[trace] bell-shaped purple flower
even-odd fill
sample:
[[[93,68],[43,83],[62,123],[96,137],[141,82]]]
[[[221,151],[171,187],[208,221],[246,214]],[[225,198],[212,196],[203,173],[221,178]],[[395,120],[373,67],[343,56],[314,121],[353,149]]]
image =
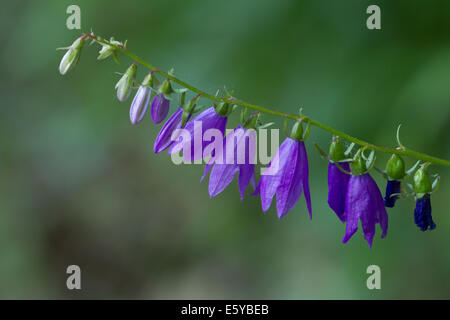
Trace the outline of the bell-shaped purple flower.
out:
[[[239,125],[225,137],[222,148],[219,152],[212,155],[213,159],[206,165],[204,174],[201,179],[201,181],[205,178],[212,166],[209,183],[209,195],[212,198],[220,193],[230,184],[237,172],[239,172],[239,189],[242,201],[244,197],[245,191],[250,181],[255,189],[255,173],[254,173],[256,149],[256,131],[245,129]]]
[[[386,193],[384,199],[385,206],[390,208],[394,207],[396,202],[399,197],[398,195],[401,191],[401,181],[395,180],[388,180],[387,182],[386,189]]]
[[[227,120],[229,118],[217,114],[214,107],[210,107],[197,115],[197,116],[187,123],[184,129],[190,139],[185,139],[186,135],[182,135],[178,141],[176,141],[170,146],[169,155],[182,149],[191,151],[183,154],[183,158],[185,162],[190,162],[199,160],[203,158],[203,153],[206,146],[211,143],[203,138],[203,133],[210,129],[217,129],[223,138],[224,137]]]
[[[265,213],[270,208],[273,197],[276,193],[277,214],[280,219],[294,206],[300,197],[302,192],[304,193],[310,217],[312,219],[312,213],[308,178],[309,174],[308,161],[304,141],[287,138],[281,145],[271,161],[268,168],[261,177],[256,191],[254,195],[259,194],[261,198],[262,208]]]
[[[345,201],[348,183],[350,178],[350,175],[343,172],[339,169],[335,163],[330,162],[328,168],[328,203],[330,207],[336,214],[341,221],[345,223]],[[341,168],[347,171],[350,171],[350,165],[346,162],[339,163]]]
[[[397,200],[401,191],[401,182],[406,174],[405,169],[405,165],[404,161],[402,157],[396,154],[392,154],[392,155],[387,162],[385,171],[387,175],[386,193],[384,198],[385,206],[390,208],[394,207]]]
[[[154,123],[157,124],[161,122],[167,117],[169,110],[170,104],[170,100],[165,97],[164,94],[160,93],[154,97],[152,101],[150,113],[151,113],[151,117]]]
[[[172,137],[173,132],[177,129],[181,128],[181,121],[183,113],[183,108],[181,107],[176,110],[166,122],[161,129],[155,141],[154,148],[154,153],[159,153],[170,147],[173,142],[178,138],[176,137]],[[189,121],[190,116],[189,114],[188,120]]]
[[[432,230],[436,228],[436,225],[433,220],[431,215],[432,211],[431,205],[430,194],[424,194],[423,197],[416,199],[416,205],[414,213],[414,218],[415,224],[419,227],[421,231]]]
[[[368,173],[358,175],[351,175],[348,184],[345,202],[345,211],[344,216],[346,223],[346,232],[342,240],[344,244],[350,239],[357,230],[359,219],[361,222],[364,236],[370,247],[372,246],[373,239],[375,232],[375,224],[380,224],[382,231],[381,239],[386,236],[388,227],[388,216],[384,204],[382,195],[376,183]]]
[[[130,120],[133,125],[136,125],[141,122],[145,114],[148,107],[151,91],[150,87],[146,85],[141,85],[138,90],[131,104],[130,111]]]

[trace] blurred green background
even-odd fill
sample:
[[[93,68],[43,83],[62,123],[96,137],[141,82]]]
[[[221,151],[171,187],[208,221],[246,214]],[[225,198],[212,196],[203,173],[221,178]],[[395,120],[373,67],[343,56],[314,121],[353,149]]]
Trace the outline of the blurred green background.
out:
[[[422,232],[413,224],[414,199],[399,202],[397,207],[389,211],[389,233],[383,241],[377,232],[371,251],[360,231],[345,245],[341,243],[345,227],[327,206],[327,165],[312,148],[315,142],[327,149],[330,135],[313,127],[308,143],[313,220],[309,220],[303,196],[289,215],[279,221],[273,208],[264,216],[257,198],[248,197],[240,203],[236,181],[214,200],[209,199],[206,182],[200,183],[203,166],[174,165],[167,154],[155,155],[152,150],[155,137],[160,128],[152,123],[148,115],[137,128],[129,124],[129,103],[118,103],[113,86],[131,61],[122,55],[120,66],[112,60],[96,62],[98,46],[85,47],[78,65],[63,78],[57,70],[63,52],[54,48],[70,45],[81,31],[66,29],[66,6],[77,3],[81,8],[82,31],[128,41],[128,49],[162,69],[174,68],[178,77],[210,93],[226,85],[241,99],[295,114],[300,106],[305,114],[355,136],[383,145],[394,146],[395,127],[402,122],[402,141],[409,147],[443,158],[450,159],[449,127],[450,123],[450,1],[316,1],[261,0],[257,1],[83,1],[3,1],[0,13],[1,54],[0,165],[0,298],[195,298],[337,299],[450,298],[450,263],[449,168],[431,166],[431,172],[441,173],[441,188],[432,198],[436,231]],[[66,268],[73,263],[82,269],[82,291],[66,290]],[[366,28],[366,7],[372,3],[381,6],[382,30],[371,31]],[[372,264],[380,265],[382,290],[368,290],[366,268]],[[378,154],[378,167],[383,167],[388,155]],[[383,193],[385,182],[373,172]],[[281,125],[280,119],[263,118]],[[230,125],[239,121],[236,113]],[[146,72],[140,67],[139,80]]]

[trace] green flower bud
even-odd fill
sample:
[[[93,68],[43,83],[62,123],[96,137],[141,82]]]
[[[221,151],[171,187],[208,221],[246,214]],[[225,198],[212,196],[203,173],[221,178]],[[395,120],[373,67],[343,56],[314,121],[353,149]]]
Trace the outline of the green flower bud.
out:
[[[66,49],[68,49],[61,61],[59,66],[59,70],[60,74],[64,75],[75,66],[79,59],[81,52],[86,36],[84,35],[75,40],[71,46]]]
[[[174,92],[174,90],[173,90],[169,79],[166,79],[161,85],[159,91],[165,95],[167,96]]]
[[[290,136],[293,140],[300,141],[302,140],[303,136],[303,128],[300,121],[296,121],[292,128]]]
[[[260,115],[260,113],[258,112],[254,114],[253,114],[250,119],[249,119],[243,124],[243,128],[248,129],[256,129]]]
[[[340,140],[339,137],[333,137],[333,140],[330,146],[329,153],[329,155],[330,159],[336,162],[338,162],[344,159],[345,159],[345,155],[343,147],[339,140]]]
[[[354,159],[351,163],[351,171],[353,175],[361,175],[366,173],[367,169],[365,160],[362,157],[362,149],[359,149]]]
[[[133,63],[126,71],[125,73],[117,83],[115,87],[117,90],[117,96],[118,100],[122,102],[126,100],[129,96],[130,95],[133,84],[135,78],[137,67],[136,63]]]
[[[402,180],[406,174],[405,171],[405,165],[404,161],[399,155],[395,154],[393,154],[388,161],[386,165],[386,169],[385,169],[388,176],[389,180]]]
[[[431,192],[432,190],[432,186],[429,175],[426,171],[424,166],[422,166],[415,172],[413,180],[413,184],[414,190],[416,194],[426,194]]]
[[[99,50],[99,55],[97,58],[97,60],[102,60],[107,58],[113,54],[115,51],[116,49],[117,48],[108,44],[102,44],[102,47],[100,51]],[[111,39],[110,43],[115,45],[122,46],[124,45],[121,42]]]
[[[142,85],[145,86],[152,87],[153,85],[153,77],[151,72],[149,73],[148,73],[145,77],[142,82]]]
[[[224,117],[225,117],[229,115],[230,107],[231,107],[229,103],[222,102],[217,106],[215,108],[216,113]]]

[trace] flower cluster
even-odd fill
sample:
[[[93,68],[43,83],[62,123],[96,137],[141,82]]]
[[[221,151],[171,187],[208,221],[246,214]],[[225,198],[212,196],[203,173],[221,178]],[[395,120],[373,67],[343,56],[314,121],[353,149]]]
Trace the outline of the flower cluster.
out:
[[[369,172],[375,161],[373,150],[368,158],[364,156],[364,147],[359,149],[353,157],[347,158],[353,146],[344,152],[339,137],[334,137],[327,158],[329,160],[328,179],[329,190],[328,195],[328,202],[331,208],[342,222],[346,224],[346,232],[342,241],[347,242],[356,231],[360,220],[365,238],[371,248],[375,230],[375,224],[379,224],[382,230],[381,238],[386,237],[388,226],[388,216],[385,207],[390,208],[394,207],[397,200],[402,196],[413,195],[416,199],[416,206],[414,214],[414,220],[417,226],[423,231],[436,228],[431,216],[430,193],[436,190],[439,179],[438,175],[432,186],[430,178],[425,170],[429,163],[423,163],[417,171],[420,161],[409,170],[405,172],[405,165],[403,159],[398,154],[393,154],[386,164],[386,169],[382,174],[387,179],[386,192],[383,200],[381,193]],[[412,192],[411,194],[401,190],[402,181],[409,176],[415,171],[413,185],[408,184]]]
[[[240,125],[230,130],[226,129],[229,117],[238,106],[230,93],[207,107],[197,105],[201,94],[186,101],[187,88],[173,89],[171,80],[176,80],[172,71],[167,74],[163,73],[164,79],[160,83],[152,69],[138,85],[138,89],[131,103],[129,113],[131,124],[136,125],[144,120],[150,103],[150,116],[155,125],[163,122],[168,116],[174,92],[180,95],[179,103],[156,137],[153,150],[156,154],[166,150],[172,155],[181,151],[185,162],[206,163],[201,182],[209,175],[208,191],[211,198],[221,194],[237,174],[241,202],[250,183],[255,191],[250,195],[259,197],[263,213],[268,211],[275,195],[277,216],[282,219],[296,204],[303,193],[310,218],[312,213],[309,183],[309,166],[305,142],[309,134],[311,121],[300,114],[286,138],[273,156],[267,169],[256,184],[255,163],[256,148],[254,142],[257,130],[267,126],[261,122],[259,111],[247,116],[247,108],[242,109]],[[419,162],[407,171],[400,152],[393,149],[384,171],[377,169],[387,180],[384,198],[370,173],[375,163],[375,152],[365,145],[354,152],[354,142],[345,150],[338,136],[333,136],[328,154],[316,146],[319,152],[328,162],[328,204],[345,226],[345,233],[341,242],[345,243],[356,233],[360,220],[364,237],[371,248],[378,223],[381,229],[381,239],[387,235],[388,225],[388,214],[385,208],[393,208],[397,200],[411,195],[415,197],[414,223],[423,231],[436,228],[431,215],[431,193],[438,189],[439,175],[433,182],[426,170],[431,162]],[[112,39],[108,42],[91,34],[81,36],[70,46],[61,61],[59,68],[60,74],[66,74],[78,62],[85,40],[89,38],[102,45],[98,59],[102,60],[110,56],[117,58],[117,50],[125,50],[123,44]],[[137,64],[136,60],[125,71],[115,87],[118,101],[124,102],[129,98],[136,84]],[[400,151],[405,149],[396,135]],[[411,188],[410,193],[402,189],[405,185]],[[199,144],[194,141],[196,136],[202,137]],[[405,182],[410,176],[413,184]],[[307,130],[303,130],[303,123],[307,123]]]

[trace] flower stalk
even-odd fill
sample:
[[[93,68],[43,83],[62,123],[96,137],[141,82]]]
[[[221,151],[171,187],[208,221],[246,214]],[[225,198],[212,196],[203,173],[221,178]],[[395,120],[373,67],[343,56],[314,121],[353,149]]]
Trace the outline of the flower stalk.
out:
[[[250,103],[234,98],[232,104],[245,108],[252,109],[259,112],[294,120],[298,120],[302,118],[311,125],[329,132],[350,142],[366,148],[391,154],[395,154],[414,158],[435,164],[450,167],[450,161],[433,156],[410,149],[403,146],[400,148],[391,148],[377,145],[357,138],[343,132],[304,115],[299,115],[287,113]],[[203,97],[219,103],[226,103],[230,101],[228,97],[223,98],[207,93],[179,79],[173,75],[157,68],[126,49],[124,46],[117,45],[106,40],[98,37],[91,33],[87,37],[102,45],[108,45],[113,47],[119,52],[121,52],[143,66],[181,86]]]

